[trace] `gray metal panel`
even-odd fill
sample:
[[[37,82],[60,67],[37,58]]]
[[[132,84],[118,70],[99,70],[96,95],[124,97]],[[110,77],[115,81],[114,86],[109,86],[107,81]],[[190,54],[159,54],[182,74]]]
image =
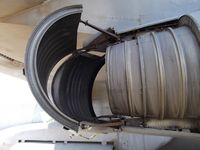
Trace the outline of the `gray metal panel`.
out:
[[[196,0],[162,0],[164,1],[158,0],[153,0],[149,1],[145,0],[128,0],[124,1],[120,0],[76,0],[61,0],[57,1],[53,0],[50,0],[45,2],[45,3],[41,5],[17,14],[11,17],[5,18],[5,21],[20,24],[27,24],[33,26],[40,22],[42,18],[49,14],[57,9],[67,6],[78,4],[82,4],[84,9],[82,19],[85,20],[89,20],[90,22],[103,28],[114,27],[118,33],[137,28],[145,25],[146,24],[154,24],[157,22],[163,22],[170,19],[174,18],[178,18],[183,15],[196,11],[200,9],[200,1]],[[83,25],[80,25],[79,32],[90,33],[96,33],[93,29],[88,28]]]

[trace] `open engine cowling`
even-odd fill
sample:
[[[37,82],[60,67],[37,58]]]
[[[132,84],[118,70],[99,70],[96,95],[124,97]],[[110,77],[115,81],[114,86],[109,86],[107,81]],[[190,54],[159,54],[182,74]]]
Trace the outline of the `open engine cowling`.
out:
[[[173,21],[173,24],[168,23],[156,24],[150,28],[134,31],[128,31],[119,35],[120,40],[104,40],[102,45],[93,48],[80,53],[76,49],[77,39],[77,33],[82,11],[82,7],[78,5],[63,8],[51,14],[47,17],[37,26],[30,39],[27,48],[25,64],[25,69],[27,78],[32,91],[38,102],[47,113],[65,126],[77,131],[81,122],[88,122],[94,124],[110,124],[107,126],[112,126],[113,120],[103,120],[96,116],[92,103],[92,92],[94,81],[99,71],[105,63],[106,67],[107,83],[107,90],[110,107],[113,114],[110,118],[115,118],[114,122],[123,120],[123,122],[140,118],[142,122],[143,127],[154,127],[167,128],[170,126],[181,128],[199,128],[199,123],[200,111],[198,107],[200,103],[200,79],[199,75],[200,71],[200,49],[199,45],[200,39],[198,19],[193,19],[200,14],[199,12],[187,16],[183,16],[180,20]],[[98,56],[87,51],[98,51],[98,47],[101,47],[101,52],[106,55]],[[162,126],[162,122],[168,122]],[[102,47],[105,48],[102,52]]]

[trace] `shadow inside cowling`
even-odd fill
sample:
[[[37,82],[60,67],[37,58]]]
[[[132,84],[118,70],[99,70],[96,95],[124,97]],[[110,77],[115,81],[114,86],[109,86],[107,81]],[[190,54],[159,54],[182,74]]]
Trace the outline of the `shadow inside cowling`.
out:
[[[101,68],[104,64],[104,58],[91,55],[92,54],[86,54],[84,55],[73,55],[59,68],[54,77],[52,85],[52,95],[54,102],[59,109],[69,117],[79,121],[93,121],[91,122],[97,121],[95,115],[92,105],[92,90],[93,84],[97,74]]]

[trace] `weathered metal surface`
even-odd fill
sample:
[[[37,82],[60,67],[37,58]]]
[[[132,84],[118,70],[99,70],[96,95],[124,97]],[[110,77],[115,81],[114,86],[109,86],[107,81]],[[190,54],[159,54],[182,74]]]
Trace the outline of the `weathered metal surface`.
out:
[[[174,0],[176,1],[168,0],[163,1],[157,0],[153,0],[149,1],[145,0],[128,0],[124,1],[118,0],[84,0],[61,0],[57,1],[53,0],[49,0],[42,4],[22,12],[16,14],[16,15],[3,18],[3,21],[13,23],[30,25],[32,26],[37,24],[46,16],[52,12],[65,6],[81,4],[83,5],[84,11],[82,15],[82,20],[89,20],[93,24],[100,26],[102,28],[106,29],[113,26],[118,33],[133,30],[146,24],[154,24],[159,22],[163,22],[172,18],[178,18],[183,15],[196,11],[200,9],[200,1],[196,0]],[[87,28],[83,25],[79,25],[79,32],[90,33],[96,33],[94,29]]]
[[[114,114],[128,115],[128,116],[149,118],[168,119],[199,118],[200,114],[199,108],[200,102],[199,98],[200,94],[200,84],[199,86],[200,79],[199,75],[200,71],[200,55],[199,51],[200,49],[196,38],[188,27],[182,26],[183,27],[171,28],[167,28],[161,31],[157,31],[142,33],[138,34],[134,40],[127,41],[110,47],[107,50],[106,58],[107,70],[108,92],[111,109]]]
[[[200,43],[200,11],[198,11],[182,16],[179,21],[179,24],[183,26],[188,26],[192,31],[195,35],[199,43]]]

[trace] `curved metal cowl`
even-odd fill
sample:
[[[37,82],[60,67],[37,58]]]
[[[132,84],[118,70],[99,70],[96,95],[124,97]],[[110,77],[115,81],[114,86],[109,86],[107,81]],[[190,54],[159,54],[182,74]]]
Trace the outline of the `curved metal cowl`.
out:
[[[64,96],[60,102],[58,99],[51,100],[48,95],[47,88],[47,84],[49,76],[51,72],[54,67],[61,59],[70,54],[76,49],[77,39],[77,31],[82,11],[82,6],[78,5],[63,8],[51,14],[42,21],[37,27],[33,33],[29,41],[27,48],[25,62],[25,69],[27,78],[32,91],[37,100],[44,110],[51,116],[59,122],[65,126],[74,130],[78,130],[79,122],[83,117],[76,118],[76,116],[72,115],[65,110],[59,103],[63,103],[66,97]],[[52,86],[52,90],[54,94],[54,97],[61,99],[61,97],[56,97],[56,93],[61,92],[68,89],[63,89],[61,86],[67,85],[66,80],[67,79],[63,79],[64,74],[62,74],[63,70],[65,73],[68,64],[77,66],[75,61],[71,61],[63,64],[61,68],[58,72],[54,80],[54,86]],[[75,84],[81,79],[75,75],[73,78],[73,74],[71,74],[68,79]],[[93,111],[90,107],[89,112],[85,109],[88,116],[94,116]],[[96,71],[91,71],[87,74],[94,76]],[[72,68],[77,69],[71,72],[76,73],[80,66]],[[62,80],[63,84],[57,85],[56,83],[61,82],[58,80]],[[76,108],[70,108],[74,110],[72,111],[77,111]],[[84,100],[88,103],[89,103],[89,100]],[[90,61],[89,57],[86,61]],[[84,85],[80,85],[81,89]],[[90,85],[92,81],[90,78]],[[81,66],[85,69],[84,65]],[[56,105],[52,102],[55,101]],[[99,64],[97,62],[97,67]],[[82,72],[77,72],[80,74]],[[57,79],[60,77],[62,79]],[[88,92],[88,97],[90,96]],[[73,81],[70,79],[74,79]],[[75,80],[74,78],[77,77]]]

